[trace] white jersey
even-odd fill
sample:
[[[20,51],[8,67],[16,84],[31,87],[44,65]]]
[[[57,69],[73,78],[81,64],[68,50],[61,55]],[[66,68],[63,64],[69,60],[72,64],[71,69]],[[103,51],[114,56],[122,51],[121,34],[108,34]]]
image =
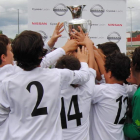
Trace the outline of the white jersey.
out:
[[[127,93],[128,93],[129,98],[132,99],[133,96],[137,89],[138,85],[134,84],[130,85],[126,84],[123,84],[125,88]]]
[[[68,88],[61,91],[61,123],[63,130],[63,136],[64,140],[89,140],[89,112],[91,104],[92,94],[95,84],[96,71],[90,68],[90,79],[88,82],[81,86],[75,88],[70,85]]]
[[[100,85],[95,85],[94,91],[93,94],[93,99],[92,103],[94,104],[92,107],[92,116],[93,116],[91,124],[92,129],[92,133],[89,134],[91,135],[90,138],[92,140],[124,140],[123,126],[126,116],[126,112],[128,104],[128,95],[125,90],[125,87],[121,85],[117,84],[102,84]]]
[[[0,104],[5,108],[10,108],[10,113],[7,115],[0,107],[0,125],[3,121],[8,122],[2,124],[6,124],[3,136],[0,139],[3,140],[62,140],[62,132],[60,118],[61,102],[60,93],[61,89],[68,87],[69,84],[82,84],[89,80],[89,72],[87,63],[82,63],[81,71],[76,71],[53,69],[44,69],[40,67],[36,68],[31,71],[21,71],[13,75],[2,81],[2,84],[0,90]]]
[[[6,65],[2,67],[0,67],[0,85],[2,81],[3,80],[7,77],[18,72],[22,70],[21,68],[15,65],[9,64]]]
[[[2,82],[2,80],[3,80],[8,77],[20,71],[22,71],[22,69],[15,65],[9,64],[6,65],[2,67],[0,67],[0,86]],[[4,108],[0,103],[0,111],[1,109],[0,113],[6,114],[2,117],[1,115],[0,120],[1,123],[2,121],[2,125],[0,122],[1,127],[0,125],[0,139],[1,139],[3,134],[5,133],[4,129],[6,128],[7,122],[4,122],[3,119],[6,118],[4,117],[8,115],[10,110],[8,109],[10,108]]]
[[[61,56],[65,55],[65,51],[61,48],[58,49],[46,55],[45,56],[43,59],[41,63],[41,67],[50,67],[50,66],[55,64],[58,58],[59,59]],[[15,65],[9,64],[6,65],[0,68],[0,85],[3,79],[4,80],[5,78],[10,76],[20,71],[22,71],[22,69],[21,68],[17,66],[15,60],[14,63]],[[3,118],[1,118],[0,122],[2,122],[0,129],[0,133],[1,139],[4,134],[4,126],[5,128],[7,124],[8,126],[8,120],[5,122],[3,122]],[[0,103],[0,109],[3,111],[1,112],[7,116],[9,112],[9,108],[4,108]]]

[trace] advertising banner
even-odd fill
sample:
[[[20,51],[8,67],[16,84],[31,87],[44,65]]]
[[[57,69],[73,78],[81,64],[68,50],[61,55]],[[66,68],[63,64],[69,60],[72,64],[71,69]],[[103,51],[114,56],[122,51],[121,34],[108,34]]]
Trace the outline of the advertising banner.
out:
[[[95,45],[107,42],[113,42],[117,43],[121,50],[121,52],[126,53],[126,0],[28,0],[28,14],[29,12],[28,21],[28,28],[29,30],[33,30],[41,33],[43,37],[44,41],[49,40],[58,21],[59,22],[69,21],[72,19],[72,15],[67,6],[80,5],[86,5],[82,13],[82,18],[87,20],[91,20],[92,22],[91,30],[89,31],[89,35]],[[58,41],[55,46],[56,48],[61,47],[64,45],[69,37],[67,32],[65,30],[62,34],[62,37],[58,39]]]

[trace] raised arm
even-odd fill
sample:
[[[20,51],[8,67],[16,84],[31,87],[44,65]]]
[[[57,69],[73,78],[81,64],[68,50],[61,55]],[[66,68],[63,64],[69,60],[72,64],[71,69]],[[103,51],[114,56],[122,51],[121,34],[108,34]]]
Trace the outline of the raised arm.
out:
[[[89,80],[89,69],[87,64],[88,58],[88,53],[87,49],[83,47],[81,51],[79,47],[78,49],[77,52],[77,57],[81,63],[81,68],[82,69],[73,71],[66,69],[58,69],[61,74],[61,85],[62,89],[66,88],[68,85],[73,84],[77,84],[81,85],[85,83]]]
[[[78,46],[77,45],[77,41],[73,40],[68,40],[65,45],[61,48],[59,48],[53,51],[48,54],[46,54],[41,63],[41,67],[46,68],[51,67],[49,66],[55,65],[55,64],[59,58],[69,52],[76,50]]]
[[[105,66],[104,68],[105,63],[101,56],[98,52],[98,51],[95,50],[94,53],[97,64],[99,68],[99,70],[101,73],[101,75],[105,73]]]
[[[44,49],[47,49],[50,53],[51,50],[54,46],[58,39],[58,38],[62,36],[61,33],[65,30],[61,28],[63,28],[63,23],[58,22],[55,28],[50,40],[46,42],[45,41]]]
[[[94,46],[94,42],[93,44],[93,49],[97,51],[100,55],[101,56],[103,61],[105,61],[105,57],[106,57],[101,51],[100,49],[99,49]]]
[[[97,63],[96,63],[94,54],[93,45],[94,44],[87,35],[83,32],[81,27],[78,27],[80,31],[81,32],[77,32],[77,31],[73,29],[74,33],[71,34],[73,37],[74,38],[77,40],[79,45],[81,45],[86,46],[89,51],[89,60],[88,64],[90,68],[92,68],[96,70],[97,75],[96,79],[97,77],[97,80],[101,80],[101,76]]]

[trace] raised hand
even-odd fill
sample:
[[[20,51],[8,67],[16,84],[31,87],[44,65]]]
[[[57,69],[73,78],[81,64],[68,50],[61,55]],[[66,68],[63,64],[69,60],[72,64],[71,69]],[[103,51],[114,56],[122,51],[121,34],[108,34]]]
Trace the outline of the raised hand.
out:
[[[92,41],[88,36],[87,34],[84,39],[80,42],[81,41],[78,41],[78,45],[82,45],[88,47],[90,43],[90,46],[94,47],[93,46],[93,42]]]
[[[55,43],[58,39],[58,38],[62,36],[61,33],[65,30],[61,28],[65,25],[62,23],[58,22],[55,28],[50,40],[48,41],[48,45],[51,47],[53,47]]]
[[[73,38],[78,41],[78,43],[79,45],[88,46],[86,45],[90,43],[91,44],[93,44],[93,43],[88,36],[88,34],[85,34],[80,26],[78,26],[78,27],[80,31],[79,33],[77,30],[73,29],[73,32],[71,34],[72,38]]]
[[[64,46],[62,47],[65,51],[66,53],[74,51],[77,49],[78,45],[77,46],[77,41],[73,39],[70,40],[69,38],[68,40]]]
[[[78,27],[80,31],[79,33],[77,30],[73,29],[73,33],[72,31],[70,34],[72,37],[73,38],[80,42],[82,42],[84,39],[86,35],[83,31],[81,27],[79,25]]]
[[[83,46],[81,50],[78,46],[76,57],[79,59],[80,62],[84,62],[88,63],[88,50]]]

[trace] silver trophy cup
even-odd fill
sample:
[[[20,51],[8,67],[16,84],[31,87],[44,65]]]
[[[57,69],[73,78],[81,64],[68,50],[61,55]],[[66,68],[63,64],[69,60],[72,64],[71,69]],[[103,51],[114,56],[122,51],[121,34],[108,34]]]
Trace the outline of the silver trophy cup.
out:
[[[73,19],[68,22],[66,20],[64,23],[64,27],[66,31],[69,35],[70,37],[70,33],[74,31],[71,30],[74,29],[78,31],[79,31],[78,25],[79,26],[82,28],[82,29],[84,33],[88,33],[90,30],[92,24],[91,20],[88,20],[82,19],[82,12],[84,8],[86,5],[76,5],[72,6],[67,6],[67,7],[70,11],[72,15],[72,17]]]

